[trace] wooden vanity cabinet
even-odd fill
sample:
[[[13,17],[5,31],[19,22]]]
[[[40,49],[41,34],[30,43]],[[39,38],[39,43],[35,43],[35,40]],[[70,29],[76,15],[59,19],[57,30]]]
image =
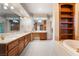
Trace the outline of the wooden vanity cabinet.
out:
[[[23,50],[27,44],[31,41],[31,33],[26,35],[25,35],[19,38],[14,40],[15,41],[9,42],[11,43],[0,44],[0,56],[15,56],[20,55]]]
[[[29,34],[25,36],[25,46],[27,46],[27,45],[31,40],[31,34]]]
[[[14,47],[11,51],[8,52],[8,56],[18,56],[18,46]]]
[[[18,40],[14,40],[16,41],[13,41],[8,44],[7,45],[7,53],[8,51],[7,55],[10,56],[14,56],[18,55]]]
[[[15,40],[11,42],[6,44],[0,44],[0,56],[14,56],[18,55],[18,40]]]
[[[5,44],[0,44],[0,56],[7,56],[7,45]]]
[[[40,40],[47,40],[47,33],[40,33]]]
[[[20,37],[19,40],[19,54],[22,52],[25,46],[25,37],[23,36],[24,37]]]
[[[27,37],[27,41],[30,42],[31,40],[31,34],[28,34]]]
[[[39,33],[32,33],[32,40],[36,39],[35,38],[35,37],[39,37]]]
[[[25,48],[28,43],[28,39],[26,34],[25,39]]]
[[[39,37],[41,41],[42,40],[47,40],[47,33],[45,32],[46,33],[41,32],[39,33],[32,33],[32,39],[36,38],[34,37]]]

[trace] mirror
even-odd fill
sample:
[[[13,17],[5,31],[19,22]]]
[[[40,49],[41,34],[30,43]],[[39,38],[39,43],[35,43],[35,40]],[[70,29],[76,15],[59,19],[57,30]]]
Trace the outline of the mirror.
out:
[[[20,30],[20,18],[14,17],[13,17],[9,20],[10,26],[10,30],[12,31],[16,31]]]

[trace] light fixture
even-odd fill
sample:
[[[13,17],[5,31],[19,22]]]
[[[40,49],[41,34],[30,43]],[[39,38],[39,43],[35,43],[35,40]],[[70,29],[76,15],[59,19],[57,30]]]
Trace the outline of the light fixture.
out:
[[[4,8],[5,10],[8,9],[5,5]]]
[[[39,25],[42,24],[42,17],[40,15],[38,18],[38,23]]]
[[[13,22],[18,23],[18,21],[17,20],[13,20]]]
[[[8,6],[8,3],[4,3],[5,6]]]
[[[4,3],[3,6],[4,9],[14,9],[14,7],[13,6],[9,6],[9,4],[8,3]]]
[[[14,7],[12,6],[9,8],[14,9]]]
[[[39,11],[42,11],[42,8],[38,8]]]

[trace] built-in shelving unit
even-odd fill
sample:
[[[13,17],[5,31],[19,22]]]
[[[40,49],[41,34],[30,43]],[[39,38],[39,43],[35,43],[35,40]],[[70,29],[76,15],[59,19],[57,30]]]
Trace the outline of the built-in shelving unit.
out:
[[[74,12],[75,8],[75,4],[73,3],[60,3],[59,6],[59,24],[60,22],[59,27],[59,38],[60,40],[69,39],[74,39],[75,35],[74,34],[75,29],[74,31],[74,14],[75,10]]]

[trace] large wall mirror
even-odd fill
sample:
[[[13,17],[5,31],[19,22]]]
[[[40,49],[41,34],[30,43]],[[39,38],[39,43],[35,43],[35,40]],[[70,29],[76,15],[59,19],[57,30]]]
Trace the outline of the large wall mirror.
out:
[[[43,19],[43,17],[39,17],[35,19],[34,20],[34,30],[37,31],[44,31],[42,30],[46,31],[46,19]]]
[[[5,18],[8,20],[9,26],[9,30],[12,31],[19,31],[20,29],[20,17],[15,15],[16,16],[9,16]]]
[[[16,31],[20,30],[20,18],[18,17],[12,17],[9,19],[10,29],[12,31]]]

